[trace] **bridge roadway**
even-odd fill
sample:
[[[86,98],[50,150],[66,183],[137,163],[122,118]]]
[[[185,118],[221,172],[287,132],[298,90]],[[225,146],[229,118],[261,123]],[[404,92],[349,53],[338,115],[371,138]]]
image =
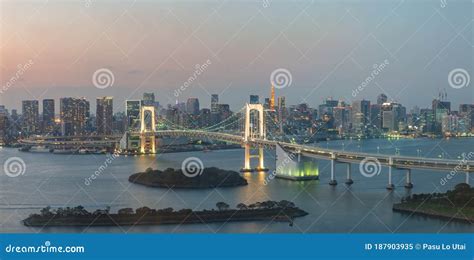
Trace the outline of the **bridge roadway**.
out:
[[[381,165],[401,169],[418,169],[442,171],[470,172],[474,172],[474,161],[468,160],[464,161],[460,160],[413,157],[379,154],[373,154],[326,149],[314,146],[287,143],[269,140],[257,139],[249,139],[247,142],[253,146],[263,146],[269,149],[274,149],[278,143],[286,152],[299,153],[304,156],[318,159],[331,160],[335,162],[359,164],[368,158],[377,160]],[[92,136],[90,137],[45,137],[21,140],[21,144],[29,146],[51,146],[80,145],[81,147],[117,144],[120,140],[120,136],[114,136],[104,137]],[[155,132],[155,136],[160,137],[177,137],[206,138],[240,144],[244,144],[244,137],[237,135],[228,133],[216,132],[209,132],[198,130],[161,130]],[[130,133],[135,134],[139,135],[141,133]]]

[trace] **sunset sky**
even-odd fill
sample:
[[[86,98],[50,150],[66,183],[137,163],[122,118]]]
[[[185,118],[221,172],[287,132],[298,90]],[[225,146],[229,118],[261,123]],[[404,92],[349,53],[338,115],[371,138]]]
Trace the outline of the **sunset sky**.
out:
[[[474,103],[473,78],[470,85],[460,89],[451,88],[448,83],[448,74],[452,69],[463,68],[474,78],[473,59],[474,32],[471,0],[449,1],[354,0],[336,1],[144,1],[80,0],[76,1],[2,0],[0,4],[0,83],[2,87],[18,72],[18,66],[32,61],[31,67],[0,96],[0,104],[20,109],[22,100],[31,99],[58,98],[64,96],[85,96],[94,102],[96,96],[114,96],[116,111],[123,110],[124,100],[140,98],[143,92],[154,92],[159,102],[165,105],[176,101],[174,91],[182,86],[195,71],[196,64],[204,64],[209,60],[210,64],[177,99],[184,101],[189,97],[199,97],[203,106],[209,106],[211,93],[221,94],[221,102],[231,104],[232,109],[238,109],[247,101],[249,94],[269,95],[271,72],[282,67],[291,72],[292,85],[277,91],[276,96],[285,95],[289,104],[305,102],[315,106],[328,97],[342,98],[348,102],[364,98],[375,100],[376,95],[383,92],[391,98],[408,106],[427,107],[444,87],[455,108],[460,103]],[[100,68],[107,68],[114,73],[114,85],[105,89],[97,89],[92,82],[92,75]],[[374,66],[385,62],[389,63],[362,92],[354,97],[353,92],[372,72]]]

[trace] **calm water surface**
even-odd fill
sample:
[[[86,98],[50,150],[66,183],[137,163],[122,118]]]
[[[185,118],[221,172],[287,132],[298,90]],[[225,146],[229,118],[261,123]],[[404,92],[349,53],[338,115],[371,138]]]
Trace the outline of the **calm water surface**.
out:
[[[268,185],[262,184],[268,175],[264,173],[244,174],[250,185],[243,187],[203,190],[172,190],[160,188],[151,188],[129,183],[128,176],[150,167],[162,169],[170,167],[179,168],[183,160],[191,156],[200,158],[206,167],[214,166],[231,170],[239,170],[243,164],[243,150],[234,150],[164,154],[152,156],[119,156],[88,186],[83,181],[105,163],[106,155],[59,155],[20,152],[15,149],[3,148],[0,152],[0,163],[11,157],[21,157],[26,163],[25,175],[13,178],[6,176],[2,167],[0,177],[0,232],[135,232],[158,233],[182,232],[231,233],[299,233],[356,232],[474,232],[474,226],[463,223],[402,214],[392,212],[391,207],[394,202],[399,202],[401,197],[414,193],[444,192],[465,179],[465,175],[461,173],[445,185],[441,185],[439,180],[449,172],[413,171],[414,188],[410,191],[403,187],[405,174],[401,171],[394,171],[393,178],[396,188],[392,193],[386,190],[388,169],[384,168],[380,175],[368,179],[360,174],[358,165],[352,166],[354,183],[351,187],[344,184],[346,168],[343,164],[336,166],[338,185],[334,187],[329,186],[329,164],[325,161],[319,161],[320,181],[295,182],[276,179],[269,181]],[[293,201],[300,207],[311,214],[305,217],[296,219],[293,228],[286,223],[253,222],[199,225],[183,225],[120,227],[68,228],[30,228],[22,225],[21,220],[47,206],[59,207],[83,205],[90,210],[111,206],[112,211],[126,207],[136,208],[143,206],[154,208],[172,207],[176,209],[186,208],[205,209],[215,208],[215,202],[223,201],[233,206],[241,202],[250,203],[258,201],[284,199]],[[474,139],[453,139],[447,140],[419,139],[379,140],[321,142],[315,145],[327,148],[366,152],[456,159],[463,153],[470,153],[474,146]],[[275,168],[274,154],[269,150],[266,155],[266,163],[269,168]]]

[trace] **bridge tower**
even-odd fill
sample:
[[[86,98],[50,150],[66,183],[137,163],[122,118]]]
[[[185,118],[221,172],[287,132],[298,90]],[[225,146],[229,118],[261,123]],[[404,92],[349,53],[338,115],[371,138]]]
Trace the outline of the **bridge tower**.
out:
[[[263,104],[246,104],[245,115],[245,119],[243,145],[245,149],[245,157],[244,168],[240,171],[244,172],[263,171],[268,171],[264,164],[264,149],[263,145],[258,145],[257,149],[259,153],[255,154],[251,154],[254,147],[251,143],[253,139],[261,139],[266,140],[265,117]],[[250,167],[251,158],[258,158],[258,166],[254,169]],[[258,118],[256,123],[251,121],[251,113],[256,110]]]
[[[156,153],[156,145],[155,134],[156,130],[155,117],[155,106],[141,106],[140,113],[140,153]],[[150,126],[146,125],[149,117]]]

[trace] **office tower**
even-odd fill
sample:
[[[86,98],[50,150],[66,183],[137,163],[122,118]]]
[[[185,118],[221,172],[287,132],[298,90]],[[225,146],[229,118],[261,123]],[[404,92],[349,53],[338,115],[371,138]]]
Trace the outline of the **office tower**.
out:
[[[364,130],[370,121],[370,101],[364,100],[360,101],[354,101],[352,105],[352,117],[353,127],[355,131],[359,133],[364,131]]]
[[[338,100],[334,100],[331,98],[327,98],[329,99],[326,99],[324,104],[319,105],[319,115],[321,120],[324,115],[333,115],[333,109],[338,106],[339,102]]]
[[[400,122],[403,122],[403,114],[404,109],[400,104],[391,102],[393,103],[384,103],[381,108],[382,110],[382,128],[387,131],[398,131]]]
[[[53,134],[55,123],[55,103],[54,99],[44,99],[43,102],[42,125],[43,123],[43,134],[49,135],[48,134]]]
[[[218,111],[220,118],[221,121],[226,119],[231,116],[230,106],[227,104],[219,104],[218,107]]]
[[[126,111],[127,125],[126,129],[130,131],[136,131],[140,130],[140,118],[141,102],[138,100],[127,100],[126,103]]]
[[[5,144],[8,131],[8,112],[6,109],[2,108],[1,110],[0,108],[0,145],[1,145]]]
[[[198,98],[188,98],[186,105],[186,110],[188,114],[193,115],[199,115],[199,113],[200,107]]]
[[[339,106],[334,108],[333,111],[334,123],[334,127],[338,130],[340,134],[344,133],[348,131],[351,120],[350,116],[351,114],[351,110],[343,104],[339,104]]]
[[[199,118],[200,120],[200,126],[203,127],[207,127],[211,126],[211,110],[206,108],[202,109],[201,109]]]
[[[379,94],[377,98],[377,104],[380,105],[381,105],[387,102],[388,99],[386,95],[382,93],[383,94]]]
[[[218,113],[218,110],[219,98],[217,94],[212,94],[211,97],[211,113]]]
[[[258,104],[260,103],[259,98],[259,96],[257,95],[250,95],[250,104]]]
[[[37,133],[39,129],[38,125],[39,119],[39,104],[38,100],[26,100],[22,102],[22,114],[23,126],[23,130],[27,135],[31,134],[35,134]]]
[[[448,115],[451,111],[451,103],[448,101],[444,101],[440,99],[434,99],[432,102],[432,111],[433,109],[435,123],[434,128],[434,132],[438,134],[440,134],[442,130],[442,118],[446,115]]]
[[[459,112],[462,117],[465,118],[468,125],[468,128],[470,132],[473,127],[474,129],[474,104],[460,104],[459,108]]]
[[[113,124],[113,98],[111,97],[99,97],[101,98],[97,98],[96,115],[96,124],[97,134],[102,135],[110,135],[112,134]]]
[[[155,97],[154,93],[144,93],[143,96],[142,104],[146,106],[155,106]]]
[[[266,109],[270,109],[271,103],[270,98],[265,98],[264,101],[264,108]]]
[[[61,129],[62,135],[67,136],[77,136],[86,134],[86,127],[90,117],[90,103],[84,98],[73,98],[70,97],[66,98],[60,98],[60,109]]]
[[[377,130],[381,130],[382,128],[382,105],[380,104],[372,104],[371,107],[370,116],[370,120],[369,125],[376,129]]]

